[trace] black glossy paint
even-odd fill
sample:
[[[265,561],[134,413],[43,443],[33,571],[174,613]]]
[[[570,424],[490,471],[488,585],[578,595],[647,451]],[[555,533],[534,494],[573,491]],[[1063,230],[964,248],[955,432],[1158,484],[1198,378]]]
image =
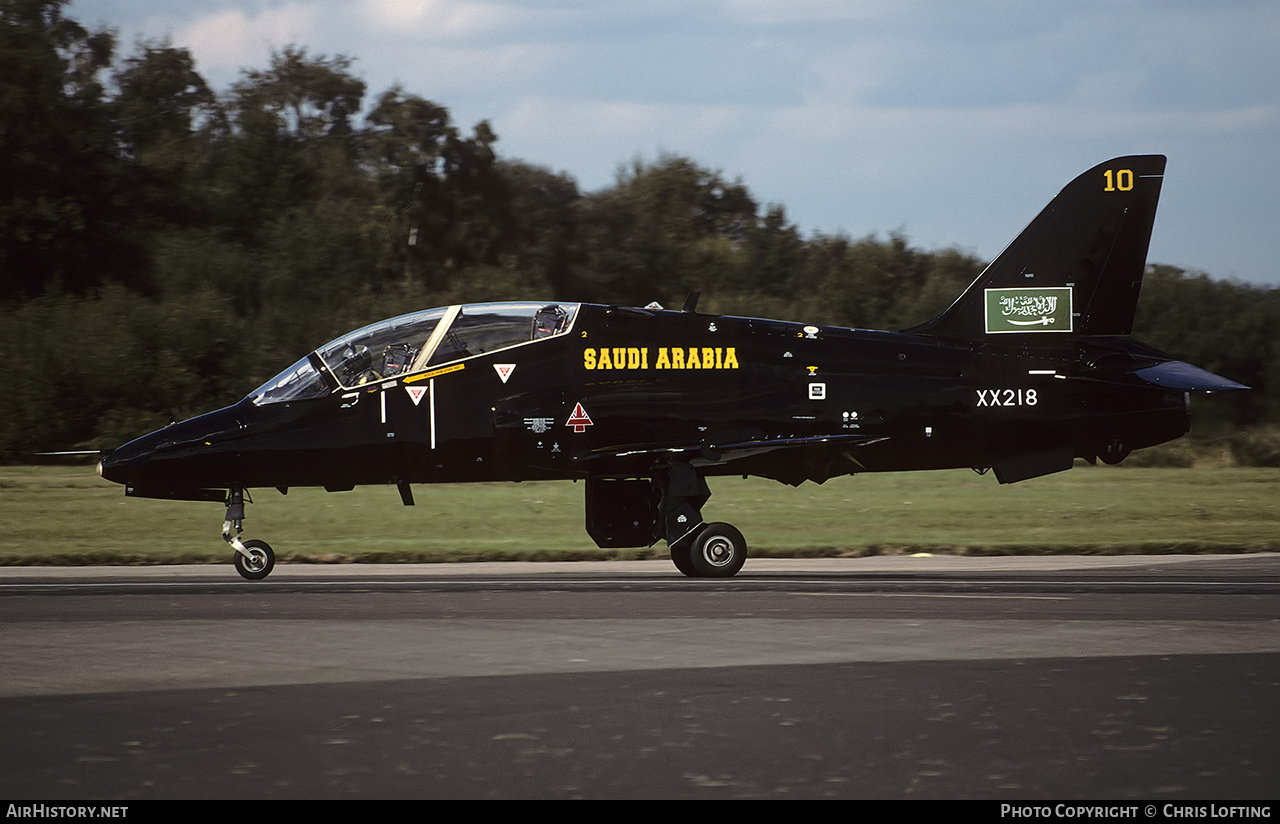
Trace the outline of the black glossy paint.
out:
[[[673,476],[759,475],[793,485],[861,472],[955,468],[993,469],[1003,483],[1068,469],[1074,458],[1120,460],[1131,451],[1177,438],[1189,429],[1187,392],[1245,388],[1128,339],[1165,164],[1161,155],[1112,159],[1075,179],[949,309],[931,321],[902,332],[869,331],[772,320],[581,304],[567,332],[304,400],[257,405],[250,400],[146,435],[105,458],[101,474],[141,496],[221,500],[226,490],[249,488],[548,479],[589,479],[592,534],[602,546],[682,539],[660,521],[685,502],[696,519],[705,495],[673,491]],[[640,484],[601,488],[604,480],[652,480],[652,495]],[[633,512],[655,523],[608,526]],[[1003,320],[988,317],[1000,307],[1013,314]]]

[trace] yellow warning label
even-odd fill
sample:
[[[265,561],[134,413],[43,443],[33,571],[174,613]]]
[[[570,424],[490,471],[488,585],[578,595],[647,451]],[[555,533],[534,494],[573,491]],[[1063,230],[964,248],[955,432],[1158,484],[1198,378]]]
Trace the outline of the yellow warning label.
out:
[[[463,370],[466,365],[462,363],[458,363],[450,366],[419,374],[408,377],[403,380],[405,384],[428,379],[453,372]]]

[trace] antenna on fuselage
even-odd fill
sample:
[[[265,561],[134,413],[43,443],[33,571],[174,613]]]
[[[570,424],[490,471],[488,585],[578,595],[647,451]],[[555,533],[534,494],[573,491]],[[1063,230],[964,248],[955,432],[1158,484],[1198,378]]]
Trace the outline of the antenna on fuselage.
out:
[[[696,290],[690,292],[682,308],[682,312],[691,314],[695,313],[696,305],[700,296],[700,292]]]

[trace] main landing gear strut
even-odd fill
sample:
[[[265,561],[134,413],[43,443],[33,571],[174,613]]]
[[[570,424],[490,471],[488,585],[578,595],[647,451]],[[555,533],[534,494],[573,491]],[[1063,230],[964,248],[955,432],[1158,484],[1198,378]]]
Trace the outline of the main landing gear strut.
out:
[[[260,580],[266,578],[273,569],[275,561],[274,553],[269,544],[260,540],[241,541],[242,526],[245,500],[243,488],[232,488],[226,500],[226,516],[222,530],[222,537],[235,550],[234,561],[235,567],[241,576],[249,580]]]
[[[653,475],[652,480],[637,478],[626,479],[588,478],[586,482],[586,527],[588,533],[600,548],[652,547],[658,540],[666,540],[671,559],[680,572],[688,576],[722,578],[733,576],[743,567],[747,553],[746,541],[735,527],[722,523],[704,523],[700,510],[711,496],[705,481],[689,463],[675,463]]]
[[[711,496],[705,480],[688,464],[678,463],[672,465],[666,479],[660,479],[659,523],[670,551],[670,557],[679,571],[688,576],[724,578],[734,576],[746,561],[747,545],[740,531],[728,523],[704,523],[700,509]]]

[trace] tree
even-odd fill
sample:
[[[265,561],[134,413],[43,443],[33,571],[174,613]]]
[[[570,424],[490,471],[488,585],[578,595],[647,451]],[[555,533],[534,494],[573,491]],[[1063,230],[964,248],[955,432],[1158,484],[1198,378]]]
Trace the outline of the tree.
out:
[[[509,191],[497,165],[493,144],[498,140],[487,121],[477,124],[470,139],[461,137],[444,107],[394,88],[384,93],[368,117],[365,138],[366,163],[374,168],[387,208],[394,218],[390,223],[407,280],[418,280],[434,291],[447,288],[453,276],[470,265],[495,263],[507,245],[512,226]]]
[[[117,91],[111,104],[121,153],[131,170],[132,199],[139,211],[136,219],[156,225],[193,225],[207,220],[209,203],[198,169],[206,156],[207,141],[201,135],[197,127],[219,115],[216,98],[196,69],[189,51],[167,45],[140,42],[134,55],[126,59],[113,77]]]
[[[579,252],[577,210],[581,195],[575,181],[566,175],[516,161],[499,162],[498,171],[510,196],[511,231],[508,252],[511,267],[547,284],[554,299],[573,300],[579,294],[576,273]]]
[[[350,122],[363,97],[365,84],[350,74],[351,60],[343,56],[309,58],[304,50],[292,47],[272,56],[271,66],[266,71],[247,71],[234,86],[225,105],[225,123],[213,122],[206,128],[225,131],[211,136],[213,154],[206,170],[206,184],[214,192],[218,210],[212,220],[231,228],[240,239],[254,246],[261,243],[273,220],[289,210],[325,196],[366,197],[365,181],[356,164],[360,142]]]
[[[692,290],[704,290],[715,284],[733,283],[735,246],[746,230],[756,224],[756,204],[743,184],[726,182],[718,173],[704,170],[685,158],[665,157],[649,167],[638,161],[620,175],[615,187],[580,199],[578,221],[584,256],[580,282],[589,299],[644,304],[652,300],[681,301]]]
[[[134,55],[126,59],[113,76],[117,90],[113,106],[122,144],[129,155],[166,170],[174,168],[173,157],[182,153],[179,144],[189,140],[202,113],[211,111],[217,99],[195,68],[194,60],[188,50],[164,44],[140,42]]]
[[[748,222],[740,231],[743,256],[738,268],[739,273],[735,279],[737,291],[771,297],[795,296],[798,278],[802,269],[805,245],[795,226],[788,223],[783,207],[770,206],[761,220]]]
[[[304,142],[324,138],[343,138],[353,134],[352,117],[359,109],[367,86],[351,74],[353,60],[344,56],[309,58],[305,49],[291,46],[272,55],[270,67],[264,71],[248,71],[233,88],[234,108],[243,129],[271,131],[280,137]]]
[[[114,38],[108,31],[90,32],[62,15],[63,0],[0,0],[0,273],[0,298],[17,298],[64,291],[78,293],[113,280],[146,289],[144,253],[126,215],[128,174],[116,151],[113,121],[101,76],[113,60]]]

